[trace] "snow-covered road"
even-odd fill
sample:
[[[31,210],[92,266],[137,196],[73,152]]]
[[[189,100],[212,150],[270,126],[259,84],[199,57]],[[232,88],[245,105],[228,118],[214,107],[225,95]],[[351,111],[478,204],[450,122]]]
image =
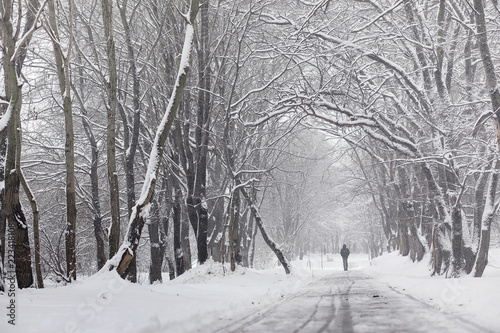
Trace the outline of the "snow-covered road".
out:
[[[406,257],[391,253],[370,261],[365,254],[352,254],[349,259],[350,272],[343,272],[340,255],[314,255],[292,262],[294,270],[288,275],[279,267],[260,270],[238,267],[234,273],[217,262],[210,261],[189,271],[171,282],[166,275],[162,284],[149,285],[145,277],[137,284],[124,281],[114,272],[83,278],[67,286],[46,284],[46,289],[25,289],[16,291],[15,299],[5,294],[0,296],[0,333],[52,333],[56,332],[105,333],[116,333],[271,332],[354,332],[358,333],[371,332],[500,332],[500,290],[500,249],[491,253],[487,276],[479,279],[467,276],[457,279],[447,279],[443,276],[430,277],[428,261],[414,263]],[[8,324],[7,307],[12,298],[16,303],[16,327]]]
[[[342,272],[333,273],[316,280],[305,286],[300,291],[288,296],[284,296],[282,301],[275,304],[245,312],[244,308],[240,313],[241,317],[232,314],[231,318],[220,317],[213,327],[217,327],[213,332],[324,332],[354,332],[358,333],[371,332],[492,332],[485,328],[456,316],[445,314],[419,300],[399,292],[380,281],[370,277],[361,271]],[[207,325],[202,329],[206,331]]]

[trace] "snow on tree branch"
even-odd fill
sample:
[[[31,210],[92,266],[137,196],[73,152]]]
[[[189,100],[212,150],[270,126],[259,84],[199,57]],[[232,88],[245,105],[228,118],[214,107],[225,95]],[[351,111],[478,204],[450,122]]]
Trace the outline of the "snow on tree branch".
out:
[[[126,275],[128,267],[134,256],[137,249],[142,231],[148,212],[148,206],[153,196],[160,165],[164,149],[164,145],[175,117],[176,112],[182,99],[182,93],[186,83],[190,65],[191,54],[193,49],[194,29],[193,25],[199,8],[199,1],[192,0],[190,6],[186,27],[181,59],[177,76],[173,91],[162,120],[157,129],[154,142],[151,149],[147,170],[140,197],[133,209],[124,241],[114,257],[108,261],[101,271],[104,271],[116,269],[119,274],[123,277]]]

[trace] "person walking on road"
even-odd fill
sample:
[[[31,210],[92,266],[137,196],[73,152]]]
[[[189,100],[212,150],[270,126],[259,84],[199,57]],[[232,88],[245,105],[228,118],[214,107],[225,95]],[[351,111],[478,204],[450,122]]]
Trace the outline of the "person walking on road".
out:
[[[347,248],[346,244],[344,244],[340,252],[341,255],[343,259],[344,272],[348,270],[348,257],[350,253],[349,249]]]

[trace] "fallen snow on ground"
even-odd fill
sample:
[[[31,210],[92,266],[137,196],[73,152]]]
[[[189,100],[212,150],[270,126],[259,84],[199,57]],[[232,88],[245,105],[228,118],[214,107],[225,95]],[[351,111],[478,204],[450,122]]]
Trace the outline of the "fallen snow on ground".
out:
[[[222,315],[227,317],[235,310],[279,301],[285,293],[292,293],[309,278],[298,273],[288,276],[279,268],[261,271],[239,268],[234,272],[230,272],[220,264],[210,261],[203,265],[195,268],[175,280],[153,285],[140,285],[126,282],[113,272],[79,281],[67,286],[51,287],[44,289],[32,289],[16,290],[16,326],[8,325],[7,308],[9,298],[5,294],[0,296],[0,307],[2,314],[0,325],[0,332],[51,332],[187,332],[203,326]]]
[[[153,285],[124,282],[115,272],[97,276],[65,286],[52,286],[42,290],[30,289],[16,291],[16,326],[8,325],[7,308],[9,300],[6,294],[0,296],[0,308],[3,312],[0,323],[0,332],[121,332],[177,332],[193,332],[221,318],[237,317],[266,305],[275,303],[295,292],[312,280],[336,271],[341,271],[342,261],[339,255],[308,255],[302,260],[293,261],[294,272],[287,276],[280,267],[264,270],[258,270],[238,268],[235,272],[230,272],[220,264],[210,261],[206,264],[195,268],[175,280]],[[474,321],[495,330],[500,326],[500,294],[498,286],[500,281],[500,250],[493,250],[484,278],[478,279],[467,277],[456,279],[445,279],[441,277],[430,277],[427,261],[416,264],[396,254],[386,254],[370,262],[367,255],[350,255],[350,270],[360,270],[387,283],[396,290],[421,300],[441,311],[470,317]]]
[[[500,249],[491,249],[489,257],[489,263],[482,278],[477,278],[466,276],[456,279],[447,278],[443,276],[431,277],[431,268],[429,264],[429,258],[425,258],[419,263],[414,263],[407,257],[401,257],[396,253],[386,254],[371,261],[371,265],[365,269],[366,273],[385,282],[395,290],[420,300],[442,312],[453,314],[474,322],[493,331],[500,331]]]

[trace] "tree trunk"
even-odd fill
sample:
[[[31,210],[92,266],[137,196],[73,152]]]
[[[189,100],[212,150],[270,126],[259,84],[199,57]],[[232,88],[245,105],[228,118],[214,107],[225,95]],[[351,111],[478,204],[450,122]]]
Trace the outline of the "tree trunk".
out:
[[[127,0],[121,7],[117,1],[122,23],[124,29],[127,47],[129,64],[129,71],[132,75],[133,87],[133,121],[132,136],[130,138],[127,117],[124,110],[122,116],[124,121],[125,161],[125,167],[127,195],[127,206],[128,216],[130,220],[132,210],[136,200],[135,195],[135,179],[134,168],[135,156],[138,144],[140,128],[140,83],[137,69],[134,49],[131,36],[131,33],[126,13],[127,5]],[[130,267],[130,274],[128,279],[133,282],[137,282],[137,268],[135,267]],[[134,259],[131,264],[134,266],[136,265],[136,261]]]
[[[197,216],[199,220],[197,237],[198,259],[199,263],[203,264],[208,258],[208,208],[206,200],[206,183],[207,161],[209,138],[209,123],[211,107],[210,91],[211,87],[210,59],[209,18],[209,0],[202,0],[200,4],[200,12],[201,28],[199,40],[198,61],[198,72],[199,80],[198,99],[197,124],[195,132],[196,148],[195,154],[196,166],[196,178],[194,192],[194,200],[197,205]]]
[[[68,84],[66,94],[64,98],[64,110],[65,118],[66,140],[65,148],[66,164],[66,182],[67,224],[65,238],[66,236],[66,250],[67,276],[73,278],[71,279],[76,280],[76,219],[77,215],[76,206],[75,175],[74,141],[72,106]]]
[[[224,213],[224,200],[221,196],[214,201],[211,217],[212,223],[211,222],[212,229],[211,236],[209,242],[209,248],[212,259],[216,262],[222,262],[222,257],[223,253],[222,249],[223,245],[221,242],[223,229]]]
[[[488,177],[486,173],[482,172],[476,181],[476,186],[474,194],[474,213],[473,220],[472,229],[469,234],[471,240],[471,244],[464,244],[463,249],[463,254],[465,262],[464,269],[467,274],[471,273],[474,267],[477,251],[479,247],[479,243],[481,238],[481,234],[482,216],[484,211],[485,199],[485,193],[488,182]]]
[[[256,222],[262,235],[264,240],[269,247],[275,254],[285,270],[286,274],[290,274],[291,270],[291,267],[288,261],[283,254],[283,253],[269,235],[266,230],[259,212],[252,199],[243,187],[239,189],[247,201],[255,217]]]
[[[235,181],[236,188],[234,189],[230,205],[231,205],[230,213],[229,230],[229,241],[230,255],[231,271],[235,271],[237,265],[242,265],[242,261],[240,239],[240,198],[238,186],[240,184],[239,181]]]
[[[153,200],[150,210],[150,222],[148,225],[148,229],[150,240],[151,261],[150,265],[149,276],[149,280],[150,284],[157,282],[162,282],[162,276],[163,254],[161,250],[159,227],[160,222],[159,209],[157,200]]]
[[[33,215],[33,232],[35,251],[34,258],[35,256],[35,268],[37,279],[37,288],[44,288],[43,276],[41,271],[40,250],[39,224],[39,215],[38,206],[35,198],[25,179],[24,174],[21,173],[20,181],[27,196],[31,206]]]
[[[500,152],[500,92],[497,85],[497,81],[494,63],[492,59],[489,47],[487,34],[485,14],[482,0],[474,0],[474,9],[476,28],[477,32],[476,36],[485,74],[485,84],[490,96],[492,110],[495,115],[492,119],[494,120],[498,148]],[[498,178],[498,173],[500,169],[500,163],[497,159],[493,173],[491,177],[482,218],[482,224],[479,247],[474,270],[474,277],[481,277],[488,261],[488,255],[490,242],[491,224],[495,210],[494,204]]]
[[[80,101],[82,108],[82,123],[87,137],[90,143],[91,153],[90,178],[91,191],[92,195],[91,201],[92,203],[94,236],[96,240],[96,251],[97,267],[99,271],[104,265],[106,261],[105,248],[105,237],[102,225],[102,219],[99,195],[99,178],[98,173],[99,153],[96,139],[87,118],[87,113],[84,107],[84,103]]]
[[[176,271],[177,276],[181,275],[185,272],[184,255],[182,244],[182,230],[181,226],[182,222],[182,208],[181,204],[182,200],[182,191],[179,184],[177,179],[173,176],[171,181],[173,184],[172,189],[173,187],[172,200],[173,198],[172,211],[173,229],[174,255]],[[173,154],[172,158],[174,162],[178,164],[179,159],[177,154]]]
[[[185,16],[187,20],[184,43],[181,60],[179,66],[178,74],[167,109],[157,130],[151,151],[146,175],[140,197],[133,210],[133,214],[130,220],[127,233],[126,238],[119,250],[109,262],[108,270],[116,269],[120,276],[125,277],[130,263],[135,256],[145,222],[144,210],[151,201],[153,196],[159,171],[159,167],[163,156],[164,146],[181,100],[183,90],[186,84],[194,35],[194,31],[193,24],[198,11],[199,2],[196,0],[192,0],[190,4],[189,15]]]
[[[6,186],[4,198],[5,206],[5,212],[9,228],[15,230],[14,244],[15,260],[15,267],[17,280],[19,288],[28,288],[32,286],[34,282],[31,265],[31,253],[30,249],[28,227],[26,221],[19,199],[19,194],[20,180],[16,171],[11,171],[6,178]]]
[[[195,137],[196,145],[193,153],[189,152],[190,143],[185,144],[184,148],[189,155],[192,162],[186,171],[188,179],[188,195],[187,199],[188,215],[197,240],[198,263],[203,264],[208,258],[208,209],[206,201],[206,177],[209,131],[208,131],[210,108],[210,77],[209,48],[209,0],[202,0],[199,7],[201,22],[201,29],[199,35],[199,49],[197,50],[199,86],[198,93],[197,124],[195,128]],[[189,132],[185,130],[185,140],[189,141]]]
[[[221,195],[213,201],[210,219],[209,222],[209,230],[211,230],[211,234],[209,240],[209,248],[212,259],[216,262],[222,262],[223,250],[224,244],[221,244],[224,220],[225,208],[225,201],[224,196]],[[227,181],[223,172],[222,160],[218,159],[215,159],[213,169],[214,170],[211,174],[211,178],[210,182],[213,184],[218,184],[218,191],[221,193],[225,191]]]
[[[253,243],[254,225],[251,211],[248,207],[241,216],[241,238],[240,236],[241,242],[242,263],[243,267],[250,267],[250,257]]]
[[[485,208],[483,212],[482,223],[479,246],[476,258],[474,270],[474,277],[481,277],[483,274],[488,261],[488,257],[491,233],[491,224],[497,208],[495,204],[496,192],[498,184],[498,180],[500,167],[500,160],[496,160],[494,172],[491,175],[486,196]]]
[[[451,199],[453,207],[452,208],[452,260],[452,277],[459,277],[461,274],[465,266],[462,248],[463,248],[463,241],[462,218],[462,212],[461,206],[456,197],[452,195]]]
[[[110,191],[111,225],[109,233],[109,256],[111,259],[118,250],[120,239],[120,219],[118,179],[116,163],[116,122],[117,100],[117,69],[115,52],[114,35],[113,29],[112,2],[109,0],[102,0],[104,30],[107,43],[107,56],[109,76],[107,87],[108,103],[106,107],[107,111],[107,157],[108,179]]]
[[[72,106],[69,66],[72,36],[72,3],[70,0],[69,22],[70,26],[69,29],[70,33],[68,37],[69,41],[68,54],[64,55],[61,48],[61,41],[58,30],[58,24],[55,11],[54,0],[49,0],[48,4],[50,31],[56,63],[60,92],[63,100],[63,108],[65,123],[65,155],[66,177],[66,230],[65,235],[66,257],[66,269],[68,280],[76,280],[76,218],[77,214],[76,207],[75,176],[74,137]]]
[[[79,83],[80,93],[73,85],[74,94],[80,104],[82,124],[87,138],[89,140],[91,152],[90,177],[91,195],[91,206],[93,214],[93,222],[94,236],[96,240],[96,249],[97,269],[100,270],[104,265],[106,261],[105,246],[105,234],[102,225],[102,219],[99,190],[99,177],[98,173],[99,157],[99,152],[96,138],[88,119],[88,113],[85,107],[85,103],[82,99],[82,96],[85,96],[84,91],[85,83],[84,78],[83,67],[81,59],[81,54],[77,54],[77,59],[79,63]]]
[[[399,247],[399,251],[402,256],[408,256],[410,249],[408,233],[407,215],[403,207],[406,203],[400,202],[398,204],[398,231]]]
[[[188,209],[188,214],[190,222],[196,237],[197,243],[198,263],[203,264],[208,258],[208,213],[205,200],[203,201],[202,197],[192,195],[187,198],[186,202]]]
[[[40,10],[40,3],[35,0],[29,1],[23,34],[20,36],[14,33],[12,13],[13,6],[10,1],[4,1],[0,11],[0,27],[3,50],[3,65],[5,97],[9,102],[10,116],[7,126],[7,132],[8,140],[5,163],[5,185],[3,195],[3,208],[8,224],[15,229],[14,249],[15,253],[16,275],[19,288],[26,288],[33,285],[33,277],[31,263],[28,228],[19,199],[19,195],[21,167],[20,163],[21,159],[22,128],[20,118],[20,113],[22,105],[22,86],[17,78],[21,77],[22,66],[33,31],[31,28],[36,25]],[[16,43],[23,41],[17,54]],[[21,22],[22,18],[18,16],[17,21]]]

